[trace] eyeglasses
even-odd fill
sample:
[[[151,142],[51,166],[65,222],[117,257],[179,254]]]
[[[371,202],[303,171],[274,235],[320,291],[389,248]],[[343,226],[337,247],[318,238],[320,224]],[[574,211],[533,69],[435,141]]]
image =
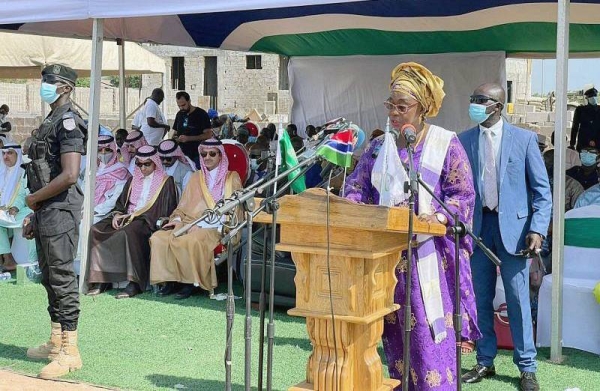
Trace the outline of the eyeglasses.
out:
[[[470,97],[470,103],[480,104],[484,104],[488,102],[488,101],[492,101],[496,103],[500,103],[497,100],[487,96],[483,95],[473,95],[471,96]]]
[[[114,151],[110,148],[99,148],[98,151],[100,153],[110,153]]]
[[[139,162],[139,161],[135,163],[136,166],[140,168],[143,167],[147,167],[147,168],[151,167],[153,163],[152,161],[146,162]]]
[[[406,114],[410,109],[418,104],[418,102],[414,102],[416,103],[410,105],[400,104],[394,104],[388,100],[384,102],[384,104],[385,108],[389,111],[395,110],[399,112],[401,114]]]
[[[201,152],[200,155],[204,158],[206,158],[208,154],[209,155],[212,157],[216,157],[220,152],[211,151],[209,152]]]

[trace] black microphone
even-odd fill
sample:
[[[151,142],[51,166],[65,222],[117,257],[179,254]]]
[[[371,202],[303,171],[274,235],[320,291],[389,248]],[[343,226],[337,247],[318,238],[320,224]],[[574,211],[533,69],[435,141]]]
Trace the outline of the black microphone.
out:
[[[403,136],[405,139],[407,144],[411,144],[415,143],[417,138],[416,131],[415,127],[411,124],[404,124],[400,130],[400,132]]]

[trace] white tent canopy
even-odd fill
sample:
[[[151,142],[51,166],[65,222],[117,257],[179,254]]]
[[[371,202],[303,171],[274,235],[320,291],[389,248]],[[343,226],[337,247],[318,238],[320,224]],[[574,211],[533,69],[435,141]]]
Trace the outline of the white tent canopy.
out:
[[[151,16],[238,11],[277,8],[284,8],[311,5],[357,2],[362,0],[229,0],[225,1],[203,0],[180,0],[176,1],[152,0],[146,0],[142,3],[136,0],[96,0],[92,1],[72,0],[56,0],[52,2],[41,2],[37,0],[12,0],[0,17],[0,23],[6,24],[13,23],[25,23],[55,21],[103,19]]]
[[[0,78],[40,78],[40,68],[47,64],[58,63],[67,65],[75,69],[79,77],[86,77],[90,75],[90,69],[92,62],[92,44],[91,40],[61,38],[2,32],[0,36]],[[164,60],[135,43],[127,43],[125,47],[125,70],[127,74],[165,73],[165,67]],[[118,47],[115,42],[104,42],[102,64],[102,75],[119,75]]]

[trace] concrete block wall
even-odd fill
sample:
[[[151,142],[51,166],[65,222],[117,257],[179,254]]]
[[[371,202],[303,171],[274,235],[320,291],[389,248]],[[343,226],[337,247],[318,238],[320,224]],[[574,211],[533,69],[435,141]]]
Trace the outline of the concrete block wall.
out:
[[[547,112],[527,112],[525,115],[525,122],[530,123],[536,123],[540,124],[548,121],[549,113]]]
[[[506,60],[506,77],[507,81],[512,81],[512,101],[516,102],[520,100],[526,100],[531,94],[531,76],[529,73],[530,69],[528,65],[528,60],[523,59],[510,58]]]
[[[193,101],[206,103],[206,99],[202,98],[204,90],[204,62],[206,56],[217,56],[217,69],[218,89],[217,108],[219,112],[234,113],[242,116],[254,109],[264,113],[265,102],[269,93],[278,93],[277,114],[288,114],[291,107],[291,98],[288,90],[279,90],[279,55],[227,51],[219,50],[156,45],[144,45],[147,49],[164,58],[169,68],[165,93],[167,101],[174,98],[176,91],[170,89],[170,66],[172,57],[184,57],[186,89]],[[246,69],[246,55],[261,55],[261,61],[262,69]],[[163,85],[159,75],[144,75],[142,83],[145,89],[148,85],[158,86]],[[177,110],[175,106],[174,110],[167,110],[167,115],[169,119],[173,118]]]

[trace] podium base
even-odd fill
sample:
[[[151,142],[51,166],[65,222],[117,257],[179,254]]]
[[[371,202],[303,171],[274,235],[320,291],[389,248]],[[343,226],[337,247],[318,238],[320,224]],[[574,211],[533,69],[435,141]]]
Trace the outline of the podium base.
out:
[[[383,379],[383,383],[380,387],[375,390],[367,390],[370,391],[393,391],[397,387],[399,387],[401,382],[395,379]],[[288,391],[314,391],[314,385],[305,381],[294,386],[289,388]],[[330,388],[322,391],[348,391],[346,390],[334,390],[334,384]],[[363,391],[368,391],[366,390],[360,390]]]

